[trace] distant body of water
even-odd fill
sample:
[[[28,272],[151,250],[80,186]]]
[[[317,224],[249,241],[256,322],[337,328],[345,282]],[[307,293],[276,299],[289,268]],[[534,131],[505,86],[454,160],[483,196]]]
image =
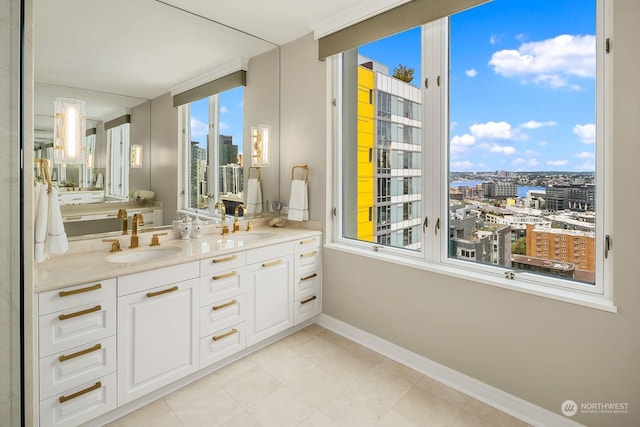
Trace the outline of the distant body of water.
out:
[[[545,192],[545,187],[520,186],[519,186],[518,187],[518,197],[527,197],[527,192],[532,191],[536,191]],[[465,186],[474,187],[486,181],[479,180],[471,180],[469,181],[458,181],[450,183],[450,187],[456,187]]]

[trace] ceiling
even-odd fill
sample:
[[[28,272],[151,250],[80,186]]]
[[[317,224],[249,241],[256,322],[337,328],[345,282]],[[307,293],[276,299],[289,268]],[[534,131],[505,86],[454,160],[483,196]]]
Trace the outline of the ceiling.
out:
[[[36,89],[35,117],[51,115],[54,98],[62,96],[87,100],[87,116],[100,121],[111,112],[131,107],[166,93],[175,88],[234,61],[246,60],[336,22],[348,23],[407,0],[324,0],[320,1],[290,0],[107,0],[34,0],[34,69]]]

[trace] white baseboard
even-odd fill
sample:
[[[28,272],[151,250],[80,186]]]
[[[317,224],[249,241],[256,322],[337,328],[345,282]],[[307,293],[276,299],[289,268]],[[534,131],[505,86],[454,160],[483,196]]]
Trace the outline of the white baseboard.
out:
[[[583,425],[563,416],[531,403],[445,366],[390,342],[341,321],[325,314],[321,314],[316,320],[316,323],[325,328],[341,335],[366,347],[438,381],[456,390],[508,414],[533,426],[556,427],[578,427]]]

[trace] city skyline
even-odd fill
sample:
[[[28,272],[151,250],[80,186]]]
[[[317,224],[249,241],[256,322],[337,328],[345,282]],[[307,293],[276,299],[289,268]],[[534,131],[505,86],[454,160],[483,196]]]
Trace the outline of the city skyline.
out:
[[[244,87],[238,87],[221,93],[219,95],[220,116],[219,121],[219,133],[222,135],[231,136],[240,153],[243,153],[243,125]],[[198,142],[201,147],[206,147],[206,139],[209,129],[208,125],[209,119],[209,99],[205,98],[191,103],[191,140]]]
[[[568,1],[533,0],[519,1],[496,0],[490,3],[453,16],[450,21],[451,44],[450,53],[450,171],[455,172],[489,171],[493,170],[595,172],[595,2],[591,0]],[[359,50],[361,54],[387,65],[391,71],[401,63],[416,70],[415,85],[423,81],[420,65],[420,28],[362,46]],[[572,19],[564,19],[569,13]]]

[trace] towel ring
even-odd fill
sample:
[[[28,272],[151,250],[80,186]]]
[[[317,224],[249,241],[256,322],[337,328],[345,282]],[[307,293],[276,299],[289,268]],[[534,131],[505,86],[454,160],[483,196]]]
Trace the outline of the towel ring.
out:
[[[292,168],[291,177],[292,181],[294,178],[295,169],[297,168],[304,169],[306,173],[305,178],[305,183],[308,182],[309,175],[309,171],[308,166],[305,162],[305,164],[298,165],[294,165]]]
[[[251,177],[251,170],[255,169],[257,172],[257,180],[260,180],[261,171],[260,167],[250,167],[248,173],[248,179],[252,178]]]

